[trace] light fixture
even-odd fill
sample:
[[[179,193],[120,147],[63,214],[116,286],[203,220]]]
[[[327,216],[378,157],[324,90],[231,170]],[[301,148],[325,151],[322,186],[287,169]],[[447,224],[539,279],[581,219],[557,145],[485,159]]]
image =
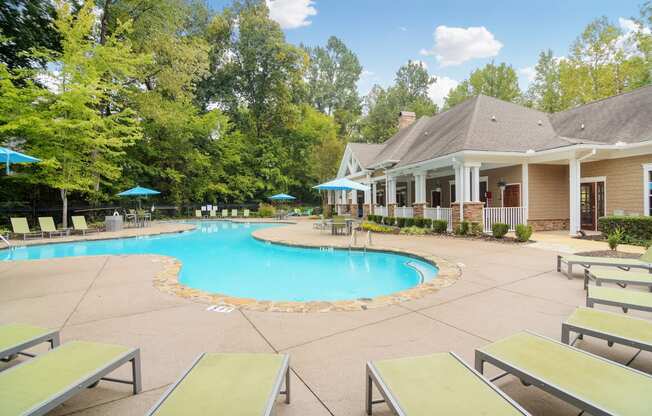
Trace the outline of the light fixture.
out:
[[[502,192],[504,192],[505,188],[506,188],[507,184],[504,180],[505,179],[500,179],[497,184],[501,191]]]

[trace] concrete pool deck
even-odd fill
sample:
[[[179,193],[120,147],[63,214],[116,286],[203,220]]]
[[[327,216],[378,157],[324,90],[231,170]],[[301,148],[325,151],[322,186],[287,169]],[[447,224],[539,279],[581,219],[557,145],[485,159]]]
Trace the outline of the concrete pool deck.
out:
[[[61,329],[62,341],[79,339],[122,344],[141,348],[144,393],[132,397],[129,387],[103,382],[97,388],[83,392],[53,411],[52,415],[143,415],[200,352],[286,352],[291,356],[293,398],[289,406],[278,400],[276,415],[364,415],[364,364],[368,360],[450,351],[458,352],[468,363],[472,363],[475,348],[523,329],[528,329],[559,339],[562,320],[585,301],[580,275],[571,280],[555,272],[555,252],[528,246],[428,236],[374,235],[374,246],[426,253],[445,259],[461,268],[462,276],[454,285],[417,299],[375,309],[351,312],[305,313],[263,312],[237,309],[230,313],[208,312],[205,304],[165,293],[153,287],[153,279],[164,270],[170,259],[152,255],[87,257],[0,263],[0,323],[21,322]],[[578,410],[532,387],[525,387],[512,377],[505,377],[497,384],[534,415],[578,415]],[[332,236],[312,229],[312,222],[301,221],[296,224],[260,230],[257,237],[308,245],[348,245],[348,237]],[[587,339],[577,345],[623,363],[631,359],[637,351],[619,345],[609,349],[604,342]],[[631,366],[652,373],[652,354],[640,353]],[[374,409],[374,415],[388,416],[389,412],[382,404]],[[126,367],[120,373],[126,377]]]

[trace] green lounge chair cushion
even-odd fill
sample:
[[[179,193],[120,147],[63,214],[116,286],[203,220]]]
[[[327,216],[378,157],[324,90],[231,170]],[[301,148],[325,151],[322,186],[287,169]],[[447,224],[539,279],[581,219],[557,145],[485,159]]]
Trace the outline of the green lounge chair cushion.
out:
[[[447,352],[425,356],[404,358],[372,362],[382,380],[387,386],[405,414],[412,416],[429,416],[434,414],[449,415],[519,415],[523,414],[452,355]]]
[[[643,374],[543,337],[525,332],[520,332],[479,349],[480,350],[549,384],[565,391],[574,397],[590,402],[611,414],[626,415],[649,415],[652,407],[652,377]]]
[[[26,218],[22,217],[18,218],[10,218],[11,222],[13,231],[16,234],[30,234],[31,232]]]
[[[78,341],[72,341],[37,357],[0,373],[0,415],[20,415],[26,413],[32,408],[57,396],[95,373],[110,363],[124,356],[133,350],[124,346]]]
[[[50,333],[52,330],[47,329],[35,326],[20,324],[6,324],[4,325],[0,325],[0,351],[2,351],[15,347],[28,341]]]
[[[622,338],[652,345],[652,322],[646,320],[591,308],[578,308],[567,318],[566,323],[583,328],[594,330],[601,333],[613,335]]]
[[[636,305],[638,306],[652,308],[652,293],[647,292],[600,286],[591,286],[588,287],[588,298],[598,300],[602,300],[624,305]]]
[[[56,226],[52,217],[39,217],[38,220],[39,220],[39,224],[41,231],[48,232],[57,232]]]
[[[587,264],[593,264],[597,263],[604,264],[621,265],[625,267],[629,265],[647,265],[648,263],[639,259],[616,258],[602,257],[595,257],[572,255],[561,257],[566,261],[570,262],[583,264],[584,262]]]
[[[88,227],[84,216],[72,216],[71,219],[72,217],[73,226],[75,230],[86,230],[90,229]]]
[[[590,274],[601,280],[607,280],[617,282],[623,282],[644,283],[652,284],[652,273],[645,271],[643,272],[627,271],[615,269],[608,270],[602,269],[590,269]]]
[[[275,383],[279,376],[284,358],[284,355],[268,354],[240,354],[206,353],[153,414],[165,416],[172,416],[184,415],[188,416],[219,415],[258,416],[262,414],[272,394]]]

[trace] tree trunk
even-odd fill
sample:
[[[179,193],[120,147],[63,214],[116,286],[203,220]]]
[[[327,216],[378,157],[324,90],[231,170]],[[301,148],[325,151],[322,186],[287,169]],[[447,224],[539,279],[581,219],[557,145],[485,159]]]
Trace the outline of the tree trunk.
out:
[[[60,189],[60,193],[62,201],[62,226],[63,228],[67,228],[68,224],[67,225],[68,210],[67,191],[64,189]]]

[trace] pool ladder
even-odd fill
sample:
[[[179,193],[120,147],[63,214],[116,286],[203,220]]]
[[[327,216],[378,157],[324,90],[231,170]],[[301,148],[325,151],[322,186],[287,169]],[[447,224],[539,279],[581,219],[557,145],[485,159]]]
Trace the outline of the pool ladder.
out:
[[[10,243],[4,236],[0,234],[0,240],[5,243],[7,247],[12,247]]]
[[[357,247],[357,233],[355,229],[353,229],[351,235],[349,246],[349,250],[350,250],[355,247]],[[367,247],[372,245],[372,242],[371,231],[367,231],[366,238],[364,242],[363,249],[365,253],[367,249]]]

